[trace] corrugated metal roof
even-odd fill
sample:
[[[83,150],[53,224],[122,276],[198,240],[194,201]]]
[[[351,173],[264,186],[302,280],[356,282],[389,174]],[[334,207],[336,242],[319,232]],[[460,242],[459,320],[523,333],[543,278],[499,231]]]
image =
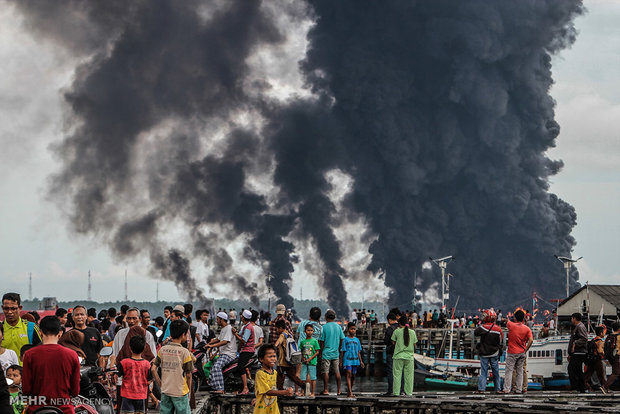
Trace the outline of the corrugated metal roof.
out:
[[[587,287],[588,287],[590,291],[596,293],[604,299],[611,303],[618,308],[620,308],[620,285],[585,285],[576,291],[571,294],[568,298],[561,302],[559,306],[563,305],[567,301],[572,298]]]

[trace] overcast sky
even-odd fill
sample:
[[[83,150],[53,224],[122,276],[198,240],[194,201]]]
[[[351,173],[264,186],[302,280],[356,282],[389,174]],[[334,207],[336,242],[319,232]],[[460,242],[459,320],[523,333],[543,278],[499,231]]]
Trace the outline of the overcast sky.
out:
[[[63,121],[62,90],[69,85],[77,60],[51,44],[33,39],[16,12],[0,0],[0,215],[0,277],[4,291],[18,291],[28,298],[28,273],[33,272],[33,296],[55,296],[61,300],[86,298],[88,269],[93,273],[93,300],[114,300],[123,298],[123,275],[126,268],[129,274],[129,295],[131,299],[155,300],[156,282],[146,276],[147,263],[115,264],[105,249],[94,240],[72,237],[66,230],[67,226],[54,205],[45,200],[46,178],[59,168],[48,147],[61,138]],[[578,265],[582,282],[616,284],[620,282],[620,265],[616,260],[620,255],[620,223],[618,216],[620,209],[620,77],[620,0],[585,1],[589,12],[576,20],[579,36],[574,46],[554,59],[553,73],[556,84],[551,92],[557,102],[556,117],[562,128],[556,147],[549,155],[566,163],[563,171],[552,179],[552,190],[575,207],[578,215],[578,224],[573,233],[577,240],[575,256],[585,256]],[[317,287],[294,276],[292,296],[299,297],[302,286],[304,299],[316,295]],[[163,300],[180,300],[172,282],[159,282],[159,298]],[[360,301],[362,289],[348,291],[351,299]]]

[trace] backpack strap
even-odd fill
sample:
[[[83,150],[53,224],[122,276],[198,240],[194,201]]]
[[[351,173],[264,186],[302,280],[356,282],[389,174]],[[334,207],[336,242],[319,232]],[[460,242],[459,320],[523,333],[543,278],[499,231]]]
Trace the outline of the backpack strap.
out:
[[[27,325],[27,332],[29,343],[29,344],[33,344],[33,338],[35,326],[35,323],[31,322],[28,322]]]

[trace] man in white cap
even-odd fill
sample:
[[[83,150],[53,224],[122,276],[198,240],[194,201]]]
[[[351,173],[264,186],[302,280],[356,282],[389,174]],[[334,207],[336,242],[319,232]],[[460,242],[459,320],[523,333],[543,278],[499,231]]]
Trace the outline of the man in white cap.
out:
[[[237,344],[231,327],[228,323],[228,316],[226,312],[219,312],[216,316],[216,320],[217,324],[221,329],[220,333],[217,338],[212,339],[206,348],[220,348],[220,355],[211,370],[209,381],[215,393],[224,393],[224,381],[222,373],[223,368],[230,364],[237,356]]]
[[[285,318],[286,308],[284,304],[278,304],[276,307],[276,319],[272,320],[270,324],[269,343],[274,344],[277,340],[279,336],[275,325],[278,320],[284,320],[286,323],[286,331],[292,336],[292,332],[291,323]]]
[[[241,322],[243,326],[238,334],[235,328],[232,329],[233,333],[238,341],[240,347],[236,373],[241,377],[243,388],[240,394],[249,394],[249,389],[247,385],[247,381],[246,366],[255,353],[255,338],[254,325],[251,320],[252,318],[252,312],[248,310],[244,310],[241,314]]]

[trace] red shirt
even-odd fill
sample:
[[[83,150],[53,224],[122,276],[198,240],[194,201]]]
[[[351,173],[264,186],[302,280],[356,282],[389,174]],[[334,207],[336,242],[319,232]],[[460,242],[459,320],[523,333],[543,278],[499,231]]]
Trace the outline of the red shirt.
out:
[[[35,397],[45,397],[41,402],[45,405],[59,407],[64,413],[71,414],[75,413],[74,407],[71,403],[71,398],[78,396],[80,385],[80,364],[76,352],[57,344],[44,344],[33,348],[26,352],[23,359],[22,391],[24,395]],[[29,413],[42,406],[38,405],[28,405]]]
[[[512,354],[518,354],[526,352],[527,344],[528,340],[532,337],[532,333],[529,327],[522,323],[516,323],[508,321],[507,325],[508,329],[508,348],[507,353]]]
[[[126,358],[121,361],[118,371],[119,371],[119,376],[122,376],[121,396],[128,399],[141,400],[146,399],[148,395],[148,375],[151,365],[147,360],[142,359],[138,360],[131,358]]]

